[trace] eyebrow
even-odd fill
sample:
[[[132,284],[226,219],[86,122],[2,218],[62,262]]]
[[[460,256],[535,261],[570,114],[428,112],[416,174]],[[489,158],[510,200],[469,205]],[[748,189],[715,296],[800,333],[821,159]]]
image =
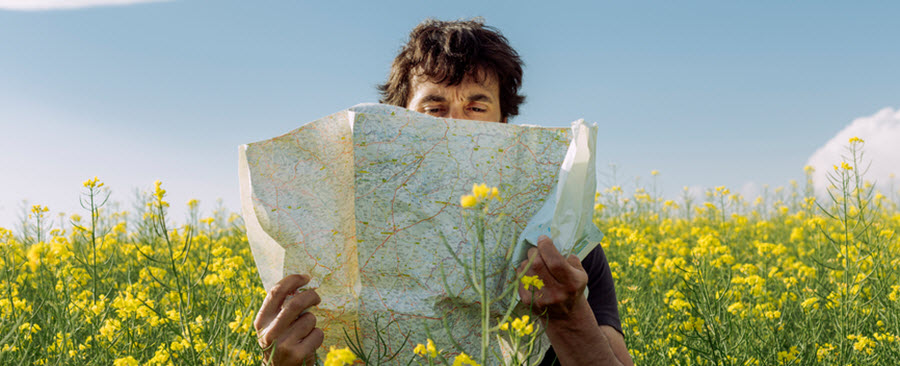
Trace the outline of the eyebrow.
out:
[[[490,103],[494,100],[486,94],[480,93],[472,95],[467,98],[468,101],[472,102],[476,101]],[[429,94],[422,98],[421,102],[445,102],[448,100],[444,96],[433,94]]]
[[[470,102],[474,101],[490,103],[494,101],[492,99],[490,96],[481,93],[479,94],[472,95],[467,98]]]
[[[424,97],[421,102],[445,102],[448,100],[444,97],[439,95],[433,94],[429,94]]]

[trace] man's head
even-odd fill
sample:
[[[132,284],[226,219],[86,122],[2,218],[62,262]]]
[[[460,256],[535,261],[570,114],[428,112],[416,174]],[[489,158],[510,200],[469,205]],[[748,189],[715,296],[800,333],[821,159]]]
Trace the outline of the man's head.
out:
[[[517,115],[519,106],[525,99],[518,92],[522,82],[522,62],[518,54],[499,31],[483,24],[480,20],[458,21],[440,21],[428,19],[415,27],[410,34],[410,39],[394,60],[387,82],[378,88],[382,96],[380,102],[399,106],[441,117],[505,122],[508,117]]]

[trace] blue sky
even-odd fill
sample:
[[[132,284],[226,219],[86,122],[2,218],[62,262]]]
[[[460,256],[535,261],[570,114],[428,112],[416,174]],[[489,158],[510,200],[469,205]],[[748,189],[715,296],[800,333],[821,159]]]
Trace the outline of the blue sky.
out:
[[[113,197],[129,209],[134,189],[148,190],[158,178],[169,192],[177,221],[188,198],[198,198],[208,213],[220,197],[227,208],[238,211],[237,145],[280,135],[306,122],[362,102],[377,101],[374,86],[385,79],[391,61],[412,27],[427,17],[451,19],[481,16],[504,33],[526,62],[524,91],[528,98],[513,122],[561,127],[580,117],[601,126],[598,156],[605,169],[601,184],[611,184],[607,163],[615,163],[620,185],[633,186],[634,178],[659,169],[660,188],[673,197],[684,187],[783,185],[799,176],[812,155],[858,118],[900,106],[900,82],[897,16],[900,2],[650,2],[613,4],[498,1],[493,3],[460,1],[325,2],[175,1],[43,11],[12,10],[20,1],[0,0],[0,227],[15,227],[24,200],[49,206],[53,212],[80,213],[77,201],[82,181],[97,175],[113,189]]]

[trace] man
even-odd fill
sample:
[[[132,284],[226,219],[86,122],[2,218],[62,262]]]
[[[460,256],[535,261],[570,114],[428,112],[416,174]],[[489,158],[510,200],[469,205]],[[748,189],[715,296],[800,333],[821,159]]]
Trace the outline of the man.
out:
[[[394,60],[387,82],[379,87],[383,103],[392,104],[437,117],[507,123],[508,117],[518,115],[518,107],[525,99],[518,93],[522,79],[522,63],[517,53],[498,31],[476,20],[447,22],[427,20],[411,31],[409,41]],[[519,287],[521,300],[540,316],[552,346],[541,363],[548,366],[558,359],[557,365],[633,365],[621,332],[613,281],[605,256],[600,245],[581,262],[576,256],[562,257],[549,238],[542,236],[537,246],[528,251],[528,258],[535,258],[526,275],[538,275],[546,285],[534,294]],[[308,290],[286,299],[309,281],[308,276],[294,275],[285,278],[270,290],[254,322],[267,359],[269,346],[277,342],[272,359],[274,365],[310,364],[323,340],[322,330],[315,327],[315,316],[305,310],[319,303],[320,299],[314,290]],[[584,297],[585,286],[589,289],[589,295]]]

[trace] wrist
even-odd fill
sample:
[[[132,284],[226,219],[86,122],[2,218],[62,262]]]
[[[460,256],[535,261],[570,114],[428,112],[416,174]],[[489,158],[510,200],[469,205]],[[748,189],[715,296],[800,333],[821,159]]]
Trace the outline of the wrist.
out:
[[[593,330],[597,328],[597,322],[592,310],[584,295],[580,294],[564,311],[550,313],[545,317],[540,317],[543,323],[548,332],[557,331],[561,331],[568,333]]]
[[[597,322],[594,314],[584,296],[579,296],[565,316],[542,318],[546,334],[558,357],[561,365],[622,365],[613,351],[610,342]],[[593,352],[582,352],[589,349]]]

